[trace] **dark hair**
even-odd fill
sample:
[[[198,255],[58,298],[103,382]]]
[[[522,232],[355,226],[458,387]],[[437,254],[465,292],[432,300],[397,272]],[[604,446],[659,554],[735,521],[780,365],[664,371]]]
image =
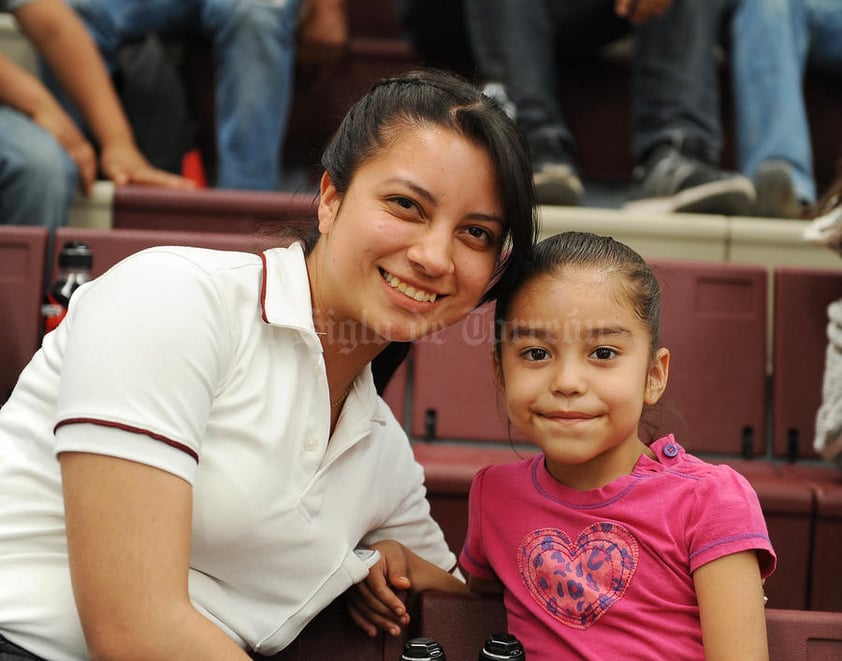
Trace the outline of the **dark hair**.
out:
[[[659,347],[660,307],[660,290],[658,282],[650,267],[639,254],[626,245],[612,238],[587,232],[571,232],[554,235],[538,243],[524,269],[522,279],[518,285],[497,300],[495,311],[495,352],[499,359],[501,349],[502,329],[507,319],[512,302],[520,288],[541,275],[560,274],[567,268],[585,267],[598,269],[605,273],[618,273],[624,277],[621,285],[637,316],[648,328],[650,336],[650,349],[653,354]]]
[[[497,101],[484,95],[472,84],[454,74],[433,70],[419,70],[379,81],[349,109],[322,155],[321,163],[340,195],[347,191],[358,168],[382,149],[389,146],[407,127],[436,126],[452,130],[487,150],[496,172],[497,186],[504,208],[505,231],[492,284],[481,302],[492,300],[520,279],[520,270],[537,237],[537,222],[530,156],[525,138]]]

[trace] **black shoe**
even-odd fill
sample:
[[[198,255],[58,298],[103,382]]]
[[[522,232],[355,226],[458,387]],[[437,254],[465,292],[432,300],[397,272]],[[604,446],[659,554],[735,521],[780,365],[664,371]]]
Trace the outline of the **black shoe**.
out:
[[[755,215],[763,217],[776,218],[803,218],[805,206],[796,193],[790,165],[784,160],[767,160],[760,166],[755,179],[755,184],[757,195],[757,202],[755,210]]]
[[[755,202],[755,189],[750,180],[737,173],[720,170],[692,154],[689,149],[681,149],[671,144],[662,144],[654,149],[646,160],[635,169],[633,191],[624,207],[630,210],[662,213],[669,212],[702,213],[728,215],[744,215],[750,212]]]

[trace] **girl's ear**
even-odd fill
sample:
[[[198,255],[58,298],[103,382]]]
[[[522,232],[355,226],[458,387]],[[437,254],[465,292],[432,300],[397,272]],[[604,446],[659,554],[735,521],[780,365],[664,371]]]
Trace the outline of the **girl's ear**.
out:
[[[647,377],[644,395],[644,403],[647,405],[654,405],[659,400],[667,385],[669,368],[670,354],[668,349],[661,347],[656,353],[649,370]]]
[[[328,173],[323,172],[320,182],[320,196],[318,208],[318,218],[319,232],[322,234],[328,234],[336,217],[341,201],[341,196],[333,184]]]

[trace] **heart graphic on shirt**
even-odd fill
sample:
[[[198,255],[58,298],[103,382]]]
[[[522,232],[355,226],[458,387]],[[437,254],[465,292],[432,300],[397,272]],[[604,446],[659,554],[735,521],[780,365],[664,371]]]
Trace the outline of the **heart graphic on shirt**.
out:
[[[521,542],[519,564],[521,579],[535,601],[554,618],[571,627],[584,630],[592,625],[625,594],[637,566],[639,550],[637,541],[627,529],[615,523],[602,522],[593,524],[581,532],[573,544],[567,534],[557,528],[542,528],[529,533]]]

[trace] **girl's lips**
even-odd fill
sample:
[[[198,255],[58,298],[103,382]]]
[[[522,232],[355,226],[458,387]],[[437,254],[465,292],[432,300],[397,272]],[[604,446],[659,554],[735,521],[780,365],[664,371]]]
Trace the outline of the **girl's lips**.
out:
[[[422,303],[434,303],[440,294],[429,291],[405,282],[396,276],[385,270],[380,267],[380,273],[386,283],[391,287],[414,301]]]

